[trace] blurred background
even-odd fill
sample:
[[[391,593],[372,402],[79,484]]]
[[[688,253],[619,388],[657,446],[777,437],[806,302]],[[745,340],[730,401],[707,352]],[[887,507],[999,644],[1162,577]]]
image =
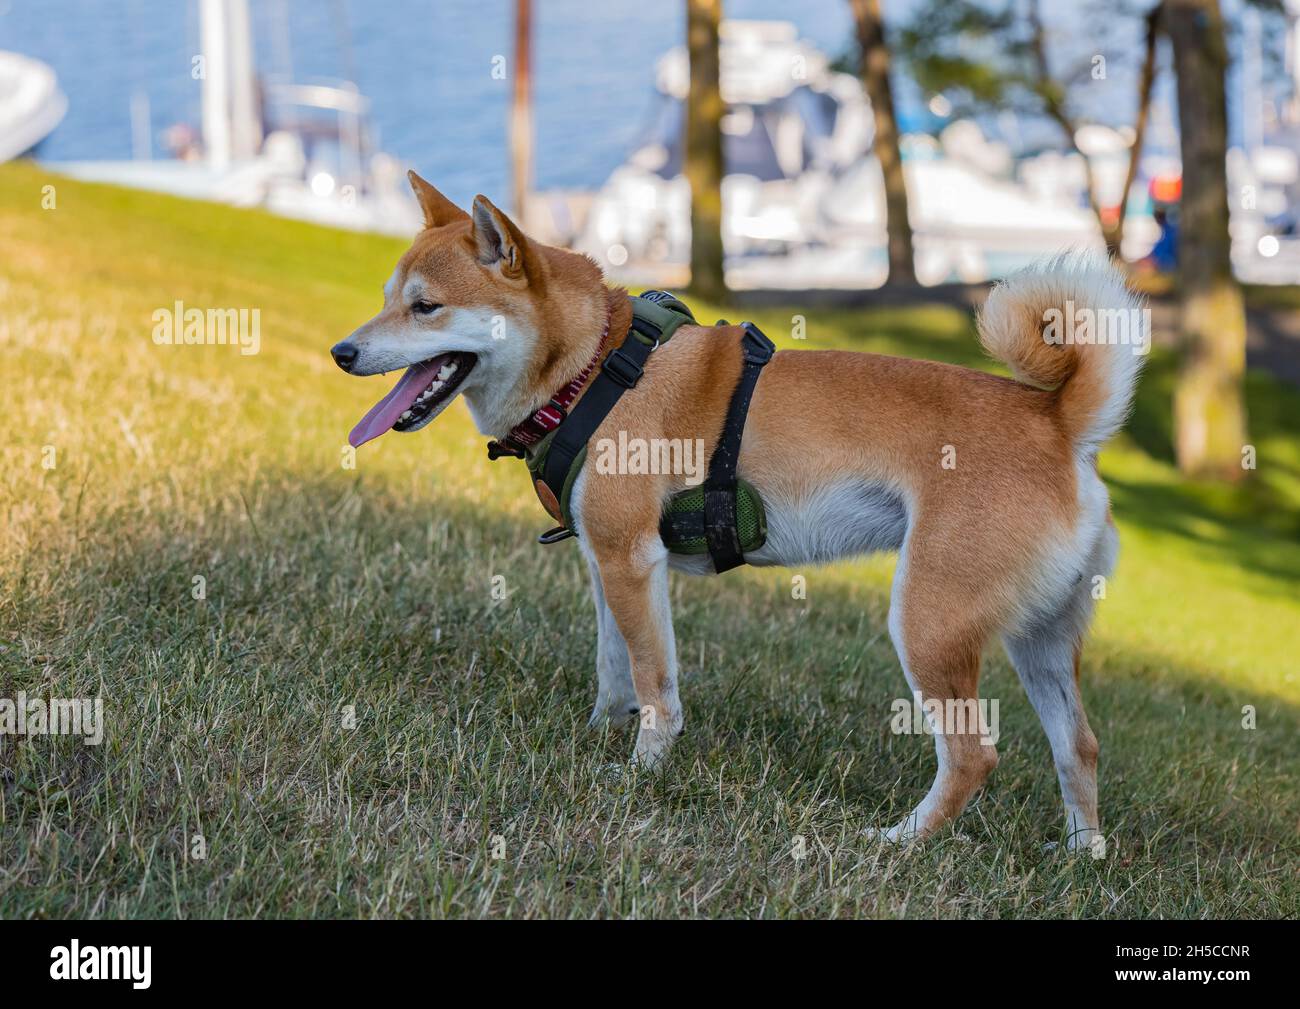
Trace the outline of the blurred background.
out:
[[[74,0],[0,1],[0,161],[29,152],[68,176],[241,205],[346,228],[408,235],[420,222],[403,180],[410,165],[463,205],[479,190],[508,205],[533,237],[587,251],[619,282],[684,287],[717,301],[736,291],[776,291],[777,303],[806,299],[810,292],[980,284],[1065,247],[1094,246],[1126,262],[1147,291],[1179,298],[1187,325],[1165,337],[1226,348],[1217,371],[1240,372],[1248,330],[1236,281],[1284,286],[1300,281],[1297,4],[1295,0],[837,0],[595,4],[574,0],[330,0],[129,0],[87,8]],[[1272,320],[1257,349],[1272,369],[1297,377],[1294,325]],[[1181,455],[1190,471],[1225,471],[1225,459],[1207,460],[1185,424]],[[1200,402],[1187,410],[1231,416],[1241,408]],[[1224,443],[1241,445],[1229,419]]]
[[[87,8],[73,0],[0,0],[1,155],[27,150],[69,174],[238,202],[354,227],[403,233],[413,225],[400,168],[413,166],[462,204],[480,191],[520,202],[515,208],[542,237],[583,247],[617,272],[680,278],[690,258],[690,189],[684,172],[691,61],[686,48],[687,4],[429,0],[294,2],[290,0],[130,0]],[[721,229],[729,285],[876,288],[891,275],[886,231],[900,163],[914,274],[922,284],[985,280],[1066,244],[1106,243],[1132,261],[1172,269],[1181,183],[1174,35],[1178,10],[1207,4],[1152,5],[1131,0],[934,0],[734,0],[698,5],[705,45],[719,53],[722,108],[710,111],[722,136]],[[1296,14],[1300,4],[1225,0],[1216,39],[1192,39],[1212,62],[1216,45],[1227,50],[1217,87],[1226,103],[1226,157],[1234,270],[1244,280],[1289,284],[1300,278],[1295,226],[1297,188]]]
[[[1221,348],[1203,358],[1200,400],[1224,396],[1222,375],[1242,372],[1248,329],[1237,282],[1287,286],[1300,281],[1298,33],[1296,0],[823,0],[589,4],[580,0],[332,0],[129,0],[107,5],[0,0],[0,160],[28,153],[68,176],[246,206],[341,227],[402,235],[419,225],[403,172],[410,165],[464,205],[481,191],[508,205],[533,236],[588,252],[619,282],[690,288],[718,302],[735,292],[774,291],[781,304],[824,292],[934,289],[941,300],[1064,248],[1090,246],[1123,260],[1143,288],[1181,308],[1184,324],[1164,319],[1157,336]],[[1184,424],[1179,457],[1189,471],[1227,471],[1241,443],[1236,404],[1185,401],[1186,412],[1228,418],[1216,461],[1211,438]],[[1276,313],[1255,348],[1269,368],[1296,378],[1296,338],[1288,315]]]

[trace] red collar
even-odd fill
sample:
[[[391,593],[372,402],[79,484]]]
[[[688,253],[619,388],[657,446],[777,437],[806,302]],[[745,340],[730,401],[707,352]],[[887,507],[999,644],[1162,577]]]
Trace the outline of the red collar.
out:
[[[490,441],[488,445],[489,459],[495,459],[503,455],[524,457],[524,450],[537,444],[549,433],[558,428],[566,417],[569,408],[577,398],[591,374],[600,364],[608,338],[612,318],[613,298],[607,298],[607,312],[604,326],[597,349],[588,363],[573,379],[556,392],[549,402],[512,429],[502,441]]]

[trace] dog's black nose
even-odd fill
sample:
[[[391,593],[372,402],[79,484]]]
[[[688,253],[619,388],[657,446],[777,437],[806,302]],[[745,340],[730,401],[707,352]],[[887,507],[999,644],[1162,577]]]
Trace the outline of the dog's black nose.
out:
[[[350,372],[359,354],[358,348],[350,342],[342,341],[331,348],[331,355],[338,366],[346,372]]]

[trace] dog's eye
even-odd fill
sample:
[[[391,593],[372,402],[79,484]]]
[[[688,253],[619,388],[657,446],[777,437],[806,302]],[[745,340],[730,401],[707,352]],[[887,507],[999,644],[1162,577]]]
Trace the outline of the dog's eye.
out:
[[[431,314],[443,306],[439,304],[424,300],[418,300],[413,303],[411,307],[414,314],[421,315],[427,315]]]

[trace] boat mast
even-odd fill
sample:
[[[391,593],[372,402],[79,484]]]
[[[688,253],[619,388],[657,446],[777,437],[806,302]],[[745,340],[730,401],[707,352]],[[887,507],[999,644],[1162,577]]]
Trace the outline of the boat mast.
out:
[[[250,158],[256,154],[261,141],[261,130],[252,60],[251,33],[247,0],[200,0],[201,45],[204,61],[202,96],[202,126],[204,145],[210,166],[218,171],[227,169],[233,160]]]

